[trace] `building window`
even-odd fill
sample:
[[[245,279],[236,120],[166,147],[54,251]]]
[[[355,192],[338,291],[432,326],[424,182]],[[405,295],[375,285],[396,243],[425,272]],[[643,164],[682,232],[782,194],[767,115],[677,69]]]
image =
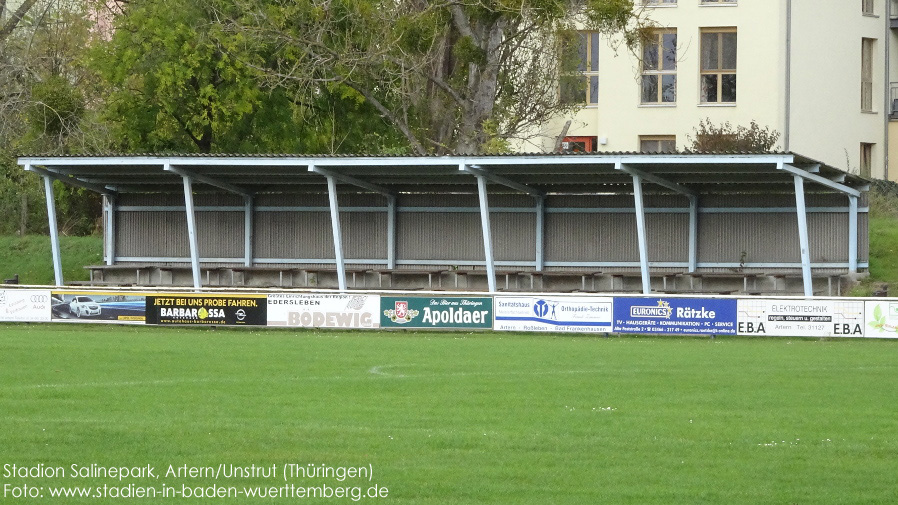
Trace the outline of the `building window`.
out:
[[[705,5],[706,4],[716,5],[717,4],[735,4],[738,2],[735,0],[701,0],[701,4]]]
[[[860,143],[860,175],[864,177],[870,178],[872,170],[872,157],[874,144],[870,143]]]
[[[862,13],[865,15],[874,15],[874,0],[862,0]]]
[[[584,152],[582,153],[596,152],[598,142],[598,138],[594,136],[593,137],[587,136],[570,136],[568,137],[564,137],[562,141],[562,151],[567,152]]]
[[[640,152],[647,153],[667,153],[676,152],[676,137],[672,135],[655,135],[651,136],[640,136]]]
[[[643,4],[647,6],[670,5],[676,5],[678,0],[644,0]]]
[[[862,61],[861,84],[861,110],[865,112],[872,112],[873,108],[873,52],[875,39],[862,38],[862,52],[861,57]]]
[[[578,55],[577,74],[563,78],[561,84],[561,100],[565,103],[585,103],[589,105],[594,105],[598,103],[599,82],[599,32],[579,32],[578,37]]]
[[[645,104],[662,103],[676,103],[676,75],[677,57],[676,53],[677,35],[675,30],[665,30],[652,33],[645,43],[643,49],[641,102]]]
[[[701,35],[701,103],[736,103],[736,71],[737,49],[737,34],[735,28],[704,30]]]

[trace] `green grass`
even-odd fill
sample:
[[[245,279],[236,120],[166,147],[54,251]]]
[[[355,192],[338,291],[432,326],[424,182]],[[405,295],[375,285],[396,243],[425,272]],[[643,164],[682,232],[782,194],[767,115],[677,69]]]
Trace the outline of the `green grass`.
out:
[[[871,278],[877,281],[888,283],[898,289],[898,219],[886,217],[872,217],[870,221],[870,270]]]
[[[380,485],[389,488],[388,504],[788,504],[895,504],[898,448],[898,349],[895,342],[878,340],[603,338],[508,334],[242,331],[59,324],[55,325],[0,325],[0,461],[4,464],[153,465],[162,472],[169,465],[281,465],[285,463],[374,466],[373,481],[318,479],[293,482],[297,485]],[[284,480],[230,480],[161,478],[125,482],[174,486],[285,485]],[[91,480],[31,479],[29,486],[103,484]],[[260,500],[216,498],[217,503],[294,503],[298,499]],[[32,503],[111,503],[122,500],[43,499]],[[142,503],[182,503],[172,498],[138,500]],[[0,485],[21,482],[0,472]],[[351,503],[347,498],[309,503]]]
[[[54,284],[54,278],[50,240],[48,236],[31,235],[23,237],[13,236],[0,236],[0,281],[18,274],[20,284],[50,285]],[[63,266],[63,277],[65,281],[88,280],[89,272],[82,267],[102,263],[102,238],[97,236],[77,237],[61,236],[60,240],[61,244],[61,258]]]

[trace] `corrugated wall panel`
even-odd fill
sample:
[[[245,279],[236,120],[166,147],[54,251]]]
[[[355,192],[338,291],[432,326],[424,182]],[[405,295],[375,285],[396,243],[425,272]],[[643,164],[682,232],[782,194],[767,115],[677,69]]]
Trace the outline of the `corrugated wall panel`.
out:
[[[386,259],[387,251],[387,223],[386,212],[353,212],[351,213],[341,213],[341,226],[344,256],[347,260],[352,259]],[[327,221],[328,227],[330,223],[329,217]]]
[[[545,261],[638,261],[638,244],[637,240],[635,214],[550,214],[546,215],[545,254]]]
[[[494,260],[517,261],[535,261],[535,239],[536,235],[535,226],[536,221],[534,213],[491,213],[491,229],[493,237]]]
[[[860,214],[858,220],[858,233],[859,237],[858,242],[858,261],[869,261],[869,218],[868,214]]]
[[[700,214],[699,219],[699,241],[698,256],[699,262],[726,262],[730,263],[751,262],[795,262],[800,261],[797,232],[797,221],[792,214],[746,214]]]
[[[244,256],[244,212],[197,212],[196,216],[198,249],[200,257],[221,258],[240,258]]]
[[[186,215],[180,212],[118,212],[116,228],[117,232],[116,251],[116,256],[139,257],[190,257],[189,248]]]
[[[689,240],[688,230],[689,222],[688,214],[646,214],[646,233],[649,262],[662,261],[666,262],[677,261],[688,262]],[[636,231],[635,226],[630,232],[635,235]]]
[[[256,197],[254,202],[256,206],[281,206],[285,207],[294,206],[327,207],[329,204],[328,194],[310,194],[296,195],[274,194],[263,194]]]
[[[118,199],[117,204],[121,206],[184,206],[185,202],[182,191],[181,193],[151,194],[121,194]]]
[[[308,258],[334,258],[330,214],[326,212],[257,212],[254,224],[254,242],[255,258],[283,258],[287,259]]]
[[[400,195],[396,203],[401,207],[479,207],[479,200],[477,195],[467,194],[413,194],[409,195]]]
[[[611,208],[634,209],[635,201],[633,195],[552,195],[547,198],[547,207],[564,208]],[[675,208],[688,207],[688,198],[666,195],[645,195],[644,200],[646,207],[667,208]]]
[[[479,213],[397,213],[397,259],[441,259],[483,261],[484,257]]]
[[[808,215],[808,231],[810,247],[811,262],[848,262],[848,218],[847,214],[827,213],[813,213]]]

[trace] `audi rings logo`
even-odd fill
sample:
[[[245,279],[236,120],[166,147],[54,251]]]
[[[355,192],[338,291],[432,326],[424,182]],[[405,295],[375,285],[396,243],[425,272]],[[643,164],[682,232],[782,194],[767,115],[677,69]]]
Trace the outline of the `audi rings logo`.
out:
[[[44,304],[49,302],[49,297],[48,295],[40,294],[32,294],[30,297],[30,301],[33,303],[39,303]]]

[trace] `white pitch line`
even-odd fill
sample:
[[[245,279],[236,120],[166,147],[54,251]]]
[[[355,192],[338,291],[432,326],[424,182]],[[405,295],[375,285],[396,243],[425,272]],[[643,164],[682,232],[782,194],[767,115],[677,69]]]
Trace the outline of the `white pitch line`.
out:
[[[603,370],[568,370],[546,371],[518,371],[496,372],[459,372],[443,373],[421,374],[393,374],[385,371],[385,369],[392,368],[397,368],[403,366],[415,366],[413,365],[381,365],[370,368],[368,372],[373,375],[389,378],[431,378],[454,377],[481,376],[495,376],[558,375],[584,374],[601,372]]]

